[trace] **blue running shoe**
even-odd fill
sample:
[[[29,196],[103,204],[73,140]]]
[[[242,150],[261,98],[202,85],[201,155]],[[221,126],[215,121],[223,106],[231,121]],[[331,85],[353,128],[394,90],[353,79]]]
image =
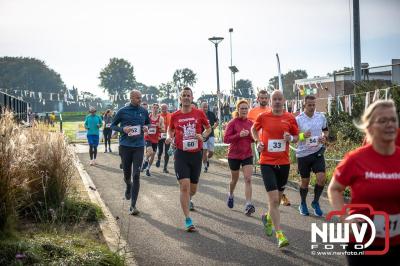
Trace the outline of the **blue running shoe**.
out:
[[[232,209],[234,206],[234,198],[232,194],[232,196],[228,195],[227,204],[228,207]]]
[[[320,207],[319,202],[312,202],[311,205],[314,210],[314,214],[319,217],[321,217],[323,214],[323,212]]]
[[[196,230],[194,225],[193,224],[192,219],[189,217],[188,216],[185,220],[185,227],[187,232],[194,232]]]
[[[305,216],[309,216],[309,213],[307,205],[304,201],[303,204],[302,202],[299,206],[299,211],[301,215]]]

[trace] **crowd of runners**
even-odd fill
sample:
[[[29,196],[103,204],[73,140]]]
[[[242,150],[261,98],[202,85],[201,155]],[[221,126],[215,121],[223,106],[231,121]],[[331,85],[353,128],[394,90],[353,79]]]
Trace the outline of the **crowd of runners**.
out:
[[[245,187],[245,204],[243,208],[244,215],[251,216],[256,208],[252,201],[252,175],[255,162],[259,163],[267,197],[267,210],[261,218],[266,236],[275,235],[279,248],[290,245],[286,234],[282,232],[279,205],[289,203],[283,192],[288,181],[290,166],[289,149],[294,148],[297,159],[298,172],[301,177],[299,193],[300,203],[298,211],[302,216],[308,216],[310,212],[309,205],[315,215],[320,217],[325,214],[318,203],[326,182],[326,173],[324,153],[328,134],[328,124],[324,114],[316,111],[316,97],[306,95],[304,103],[304,111],[296,117],[284,108],[285,98],[281,91],[275,90],[270,95],[262,89],[257,95],[258,107],[251,108],[246,100],[239,100],[224,133],[223,141],[229,145],[227,154],[231,177],[228,186],[226,203],[228,208],[235,208],[235,188],[242,170]],[[97,151],[99,128],[109,129],[108,137],[113,130],[120,133],[119,148],[126,187],[125,198],[131,202],[128,214],[135,215],[140,213],[136,206],[140,185],[140,172],[144,170],[147,176],[151,175],[151,167],[156,158],[155,167],[163,167],[163,173],[169,173],[167,168],[170,156],[174,157],[174,168],[180,191],[180,203],[184,218],[184,228],[189,232],[197,230],[189,212],[195,208],[193,198],[197,190],[201,173],[209,170],[209,160],[214,154],[214,131],[219,122],[214,113],[210,112],[206,101],[197,109],[193,104],[193,91],[188,87],[181,89],[179,110],[171,114],[165,104],[160,105],[152,104],[150,115],[146,103],[141,103],[141,93],[134,89],[130,94],[130,103],[120,109],[111,120],[107,115],[103,119],[95,114],[95,109],[90,110],[91,114],[86,118],[85,125],[88,131],[91,163],[95,163]],[[337,167],[328,189],[329,198],[333,209],[340,210],[344,204],[343,192],[346,187],[351,187],[351,202],[369,204],[375,209],[388,212],[391,224],[400,224],[400,146],[400,133],[396,108],[393,101],[378,100],[368,107],[364,113],[359,128],[367,134],[364,146],[347,154]],[[387,256],[393,256],[400,252],[400,225],[390,229],[390,249]],[[380,234],[372,247],[379,247],[383,245],[382,238],[383,222],[375,218]],[[311,173],[316,175],[313,197],[307,202]],[[353,257],[349,255],[349,263],[358,264],[364,256]],[[111,153],[110,141],[107,147]],[[358,211],[353,209],[349,213]],[[355,247],[350,245],[349,250]]]

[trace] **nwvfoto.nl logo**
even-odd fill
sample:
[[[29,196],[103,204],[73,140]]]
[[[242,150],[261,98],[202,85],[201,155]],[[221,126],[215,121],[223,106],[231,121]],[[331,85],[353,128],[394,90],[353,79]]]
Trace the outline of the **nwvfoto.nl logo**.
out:
[[[389,227],[389,216],[386,212],[374,210],[370,204],[347,204],[340,210],[329,212],[326,218],[326,222],[319,225],[315,223],[311,223],[311,250],[327,250],[340,249],[345,250],[350,242],[350,236],[352,235],[355,240],[354,249],[364,252],[365,255],[382,255],[387,253],[389,249],[389,230],[385,230]],[[356,209],[369,210],[369,216],[357,213],[347,216],[344,220],[344,222],[331,222],[332,218],[346,216],[349,209]],[[374,241],[377,235],[384,236],[385,242],[384,248],[381,250],[366,250]],[[378,220],[383,222],[381,223],[374,223],[370,218],[371,216],[376,221]]]

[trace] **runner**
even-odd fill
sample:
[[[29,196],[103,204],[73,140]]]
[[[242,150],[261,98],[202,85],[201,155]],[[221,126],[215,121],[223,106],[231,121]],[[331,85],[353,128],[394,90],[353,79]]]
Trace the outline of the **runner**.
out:
[[[211,128],[204,113],[200,110],[192,108],[191,103],[193,100],[193,92],[189,87],[185,87],[181,92],[180,99],[182,105],[180,109],[172,114],[168,132],[167,144],[171,143],[172,140],[175,136],[175,144],[176,146],[174,166],[176,175],[180,186],[180,202],[185,218],[185,227],[188,232],[195,231],[195,227],[189,213],[189,209],[194,210],[193,203],[191,199],[196,192],[200,174],[201,173],[202,157],[201,150],[203,141],[211,132]],[[202,132],[204,127],[207,128]]]
[[[105,146],[105,153],[110,152],[112,152],[111,147],[111,139],[112,131],[111,127],[112,119],[112,111],[109,109],[107,109],[103,117],[104,124],[103,133],[104,140]],[[108,151],[107,148],[107,143],[108,145]]]
[[[49,121],[51,126],[54,127],[56,122],[56,116],[54,112],[52,112],[49,117]]]
[[[305,98],[305,111],[296,117],[296,120],[300,130],[298,146],[296,151],[296,155],[298,164],[298,170],[301,176],[300,195],[301,199],[301,203],[299,206],[299,211],[301,215],[308,216],[309,213],[306,201],[310,179],[310,174],[312,170],[316,176],[316,183],[314,189],[314,199],[311,204],[312,207],[316,216],[322,216],[323,212],[320,207],[319,202],[320,195],[321,195],[326,181],[324,153],[325,149],[324,144],[328,136],[328,132],[327,121],[324,114],[315,111],[316,97],[308,94]]]
[[[280,200],[287,182],[290,168],[289,155],[289,142],[296,142],[298,138],[298,129],[296,121],[292,114],[284,111],[284,97],[281,91],[275,90],[271,95],[271,99],[272,111],[263,113],[258,116],[252,128],[252,133],[253,137],[258,143],[257,150],[261,152],[260,161],[261,172],[269,201],[268,205],[269,207],[268,213],[262,216],[265,232],[267,236],[271,236],[273,231],[274,226],[279,248],[283,247],[289,244],[288,240],[283,233],[280,226],[280,215],[279,210]]]
[[[167,131],[171,116],[171,115],[168,111],[168,107],[165,103],[161,105],[161,115],[164,120],[164,132],[161,133],[159,142],[158,143],[158,158],[156,163],[156,167],[160,167],[160,163],[162,154],[165,149],[164,162],[163,173],[170,173],[167,169],[169,158],[168,149],[169,151],[170,145],[171,144],[166,144],[165,142],[167,135]]]
[[[206,115],[210,125],[212,126],[211,133],[208,138],[205,139],[203,145],[203,152],[202,159],[204,167],[204,170],[205,174],[208,170],[209,164],[209,159],[212,158],[214,151],[214,145],[215,141],[214,134],[214,130],[218,125],[218,119],[213,112],[209,111],[208,108],[208,103],[206,102],[202,102],[201,107],[203,111]]]
[[[154,157],[157,150],[158,143],[160,136],[160,132],[164,132],[164,120],[162,116],[158,113],[159,109],[159,105],[155,102],[152,106],[152,112],[149,117],[150,117],[150,125],[148,131],[145,135],[146,147],[146,154],[144,163],[142,167],[142,171],[146,168],[146,176],[151,176],[150,171],[151,166],[154,160]]]
[[[144,133],[148,131],[145,125],[149,125],[150,121],[148,112],[144,108],[140,106],[141,98],[141,93],[135,89],[130,92],[131,105],[122,107],[116,114],[111,125],[111,129],[121,133],[119,140],[124,176],[124,180],[126,184],[125,198],[132,201],[129,210],[129,214],[134,215],[139,214],[136,204],[140,186],[140,167],[143,160],[145,142],[144,141]]]
[[[346,187],[350,187],[351,193],[351,204],[370,204],[375,211],[385,211],[389,216],[389,251],[386,255],[372,256],[365,256],[361,255],[353,256],[347,255],[348,265],[399,265],[400,243],[400,173],[400,148],[395,145],[398,124],[399,120],[394,102],[390,100],[378,100],[369,106],[362,116],[361,123],[358,127],[365,132],[370,143],[346,154],[335,170],[333,177],[328,188],[328,194],[330,202],[334,210],[341,210],[344,204],[343,193]],[[351,208],[349,214],[361,213],[370,217],[374,222],[377,237],[368,249],[377,250],[383,250],[385,245],[385,223],[382,215],[373,215],[366,209],[357,209]],[[361,251],[355,248],[355,238],[351,237],[351,243],[347,247],[347,251]],[[365,238],[369,239],[369,232]]]
[[[228,161],[231,172],[231,181],[229,187],[229,192],[227,202],[229,208],[234,208],[234,191],[240,175],[240,167],[242,166],[243,175],[245,180],[245,194],[246,202],[244,210],[245,214],[248,216],[255,212],[255,208],[251,201],[252,197],[252,187],[251,182],[253,159],[251,145],[254,140],[251,135],[251,128],[253,124],[247,117],[249,106],[248,102],[245,100],[239,100],[236,105],[236,110],[232,113],[233,119],[228,123],[224,137],[224,142],[230,144],[228,150]]]
[[[89,146],[90,164],[91,165],[96,165],[97,149],[97,147],[99,143],[99,129],[102,125],[102,121],[101,117],[96,114],[96,110],[95,107],[91,106],[89,108],[89,112],[90,114],[86,116],[84,123],[84,126],[87,131],[87,137]]]

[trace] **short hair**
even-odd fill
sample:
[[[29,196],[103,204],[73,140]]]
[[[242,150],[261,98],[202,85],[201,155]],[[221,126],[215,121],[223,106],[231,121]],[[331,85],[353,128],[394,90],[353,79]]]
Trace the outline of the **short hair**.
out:
[[[190,91],[192,96],[193,96],[193,92],[191,88],[189,87],[184,87],[181,92],[182,93],[184,91]]]
[[[259,95],[262,94],[267,94],[268,96],[268,92],[264,89],[261,90],[257,93],[257,97],[261,96]]]
[[[316,97],[313,95],[308,95],[305,97],[305,101],[310,100],[316,100]]]

